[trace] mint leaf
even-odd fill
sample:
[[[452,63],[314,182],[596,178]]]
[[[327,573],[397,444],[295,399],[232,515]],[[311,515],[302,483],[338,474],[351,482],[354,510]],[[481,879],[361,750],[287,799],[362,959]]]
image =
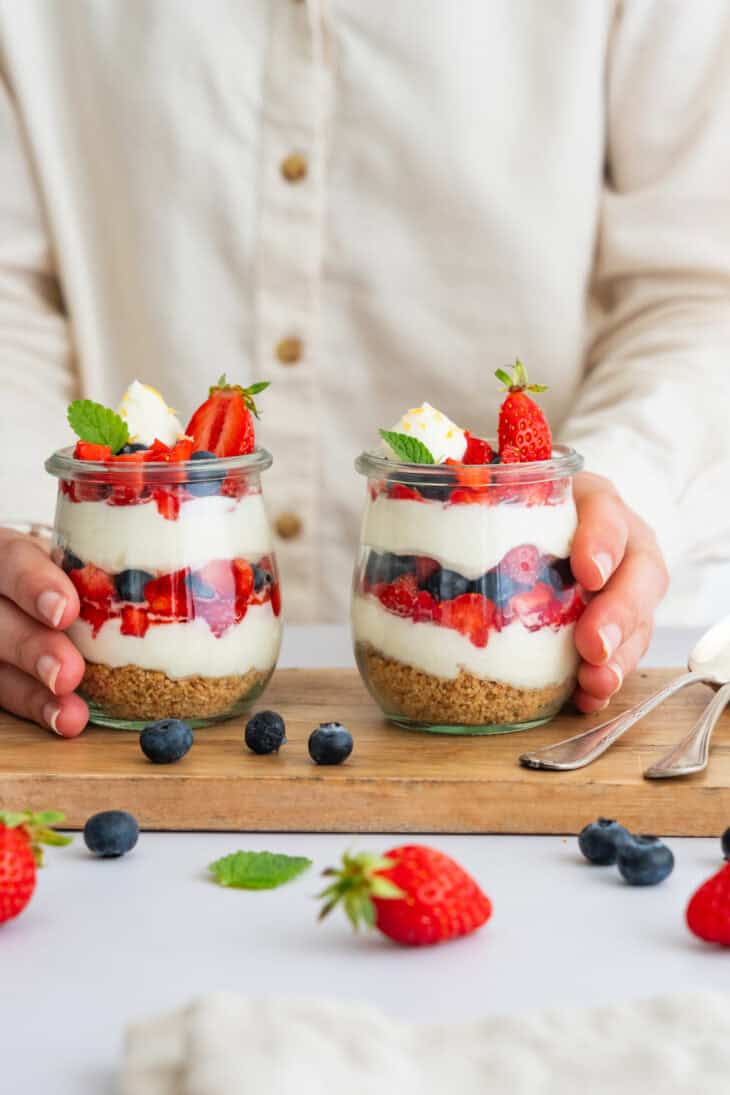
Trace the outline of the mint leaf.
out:
[[[128,442],[129,434],[126,422],[112,410],[98,403],[88,400],[76,400],[70,404],[67,414],[68,421],[71,427],[81,440],[110,447],[113,453],[117,452]]]
[[[379,431],[381,438],[385,441],[401,460],[408,463],[433,465],[435,463],[432,455],[426,446],[418,439],[406,434],[380,429]]]
[[[209,869],[219,885],[250,890],[272,889],[296,878],[311,866],[312,861],[306,858],[268,852],[237,851],[210,864]]]

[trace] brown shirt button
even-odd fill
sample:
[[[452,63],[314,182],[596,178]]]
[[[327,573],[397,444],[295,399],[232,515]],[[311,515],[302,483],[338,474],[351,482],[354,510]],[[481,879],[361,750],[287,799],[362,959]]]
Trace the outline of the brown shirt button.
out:
[[[281,172],[284,178],[289,182],[297,182],[302,180],[307,176],[308,166],[306,158],[302,153],[292,153],[283,160],[281,164]]]
[[[278,342],[276,349],[276,356],[281,363],[287,365],[291,365],[300,361],[303,351],[303,344],[301,339],[297,337],[286,337]]]
[[[286,540],[295,538],[302,532],[302,521],[296,514],[289,512],[285,512],[278,515],[275,521],[274,526],[277,533],[281,538]]]

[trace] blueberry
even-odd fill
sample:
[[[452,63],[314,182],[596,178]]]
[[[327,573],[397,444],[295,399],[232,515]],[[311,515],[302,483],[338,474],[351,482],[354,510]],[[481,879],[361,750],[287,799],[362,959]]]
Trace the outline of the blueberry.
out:
[[[595,822],[588,825],[579,833],[578,841],[581,852],[590,862],[596,865],[611,865],[616,863],[619,851],[632,839],[626,829],[614,820],[600,818]]]
[[[561,592],[574,586],[575,584],[575,578],[571,568],[570,559],[554,559],[543,569],[540,575],[540,580],[545,582],[557,591]]]
[[[119,454],[131,454],[137,452],[148,450],[148,446],[142,443],[127,443],[119,450]]]
[[[722,834],[721,841],[722,851],[724,858],[730,860],[730,827]]]
[[[415,571],[415,557],[410,555],[406,556],[401,556],[391,553],[380,554],[374,551],[370,551],[365,571],[365,582],[370,585],[374,585],[378,583],[391,583],[401,576]]]
[[[494,452],[489,464],[501,464],[501,458],[498,452]]]
[[[638,886],[648,886],[658,884],[670,875],[674,867],[674,857],[672,852],[658,837],[650,835],[631,836],[618,850],[617,864],[620,874],[629,885]]]
[[[446,601],[451,600],[469,591],[471,584],[470,580],[457,572],[444,568],[439,568],[430,575],[423,584],[423,588],[435,599],[439,601]]]
[[[118,596],[123,601],[138,603],[145,601],[144,589],[147,583],[153,580],[153,575],[142,570],[128,569],[117,574],[114,580]]]
[[[319,765],[334,765],[344,762],[350,755],[353,748],[353,739],[351,733],[341,724],[334,722],[320,724],[319,728],[315,729],[309,737],[308,745],[309,753],[313,761]]]
[[[85,843],[91,852],[101,857],[119,857],[132,849],[137,843],[139,830],[137,822],[130,813],[120,810],[110,810],[95,814],[86,821],[83,833]]]
[[[64,572],[69,573],[70,571],[83,568],[84,564],[82,560],[72,552],[67,549],[65,549],[61,565]]]
[[[270,571],[257,565],[253,565],[253,583],[254,591],[258,593],[264,588],[273,584],[273,576]]]
[[[448,484],[419,484],[415,487],[423,497],[431,500],[442,501],[448,501],[450,497],[451,492],[454,488],[454,483]]]
[[[245,744],[256,754],[263,755],[278,751],[281,746],[287,741],[284,721],[277,712],[265,710],[257,713],[250,718],[246,725],[245,732]]]
[[[192,594],[194,599],[201,600],[209,600],[215,598],[215,589],[209,585],[198,575],[191,572],[186,577],[186,583]]]
[[[189,468],[188,475],[187,490],[195,496],[200,497],[214,495],[218,493],[224,473],[213,468],[208,467],[197,470]],[[216,454],[206,450],[199,450],[191,454],[191,461],[218,461]]]
[[[163,719],[150,724],[140,733],[140,746],[143,752],[153,763],[164,764],[176,762],[186,755],[193,744],[194,739],[191,727],[185,722],[175,719]]]

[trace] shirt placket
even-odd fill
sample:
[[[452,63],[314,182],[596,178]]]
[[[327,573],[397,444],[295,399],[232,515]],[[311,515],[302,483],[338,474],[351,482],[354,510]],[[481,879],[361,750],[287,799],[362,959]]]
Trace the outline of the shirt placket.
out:
[[[272,0],[271,27],[262,113],[256,288],[256,375],[273,383],[261,434],[275,458],[267,483],[268,502],[282,573],[285,603],[293,619],[314,619],[318,613],[319,563],[315,550],[318,509],[319,410],[316,361],[323,237],[326,133],[331,96],[321,0]]]

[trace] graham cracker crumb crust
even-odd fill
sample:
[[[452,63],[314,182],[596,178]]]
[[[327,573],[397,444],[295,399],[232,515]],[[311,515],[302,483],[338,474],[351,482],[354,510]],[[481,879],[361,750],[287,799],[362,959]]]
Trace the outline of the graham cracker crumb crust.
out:
[[[399,661],[385,657],[368,644],[357,643],[356,656],[362,674],[373,696],[388,715],[425,723],[481,726],[514,724],[552,716],[570,696],[575,686],[574,678],[540,688],[520,689],[502,682],[482,679],[462,669],[456,678],[449,679],[433,676]]]
[[[123,719],[152,721],[163,718],[208,718],[223,715],[237,703],[250,695],[252,699],[261,691],[270,674],[253,669],[242,675],[216,677],[193,676],[175,680],[160,671],[149,670],[130,665],[114,668],[97,663],[87,662],[80,690],[84,697],[98,705],[106,716]]]

